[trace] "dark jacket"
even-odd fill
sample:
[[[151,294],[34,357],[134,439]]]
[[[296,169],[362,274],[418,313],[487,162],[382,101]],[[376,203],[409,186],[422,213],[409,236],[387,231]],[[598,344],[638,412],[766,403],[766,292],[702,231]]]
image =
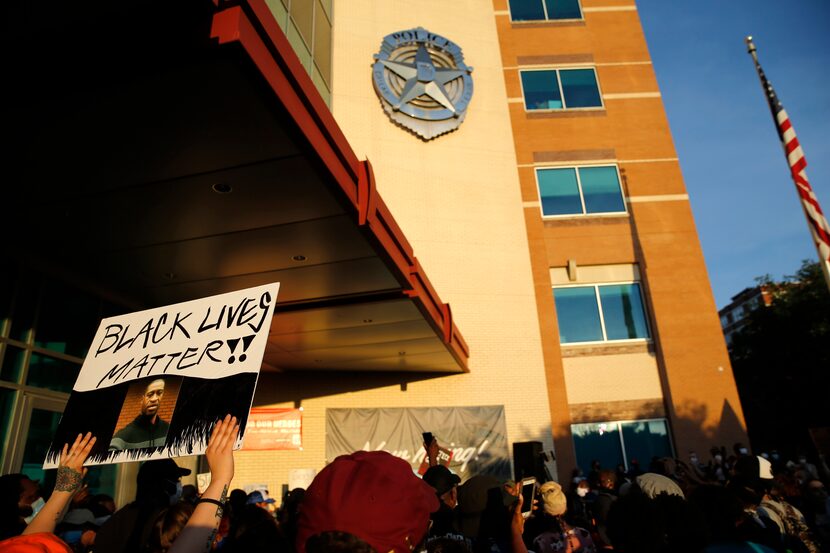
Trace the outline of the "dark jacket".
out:
[[[169,424],[158,416],[153,424],[153,416],[139,415],[129,424],[117,432],[113,437],[109,446],[110,450],[134,449],[150,447],[158,447],[164,445],[169,428]]]

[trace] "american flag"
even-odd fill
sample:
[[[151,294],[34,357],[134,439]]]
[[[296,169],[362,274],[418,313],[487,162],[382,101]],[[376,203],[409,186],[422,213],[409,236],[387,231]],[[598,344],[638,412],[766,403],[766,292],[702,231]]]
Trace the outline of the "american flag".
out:
[[[783,145],[792,176],[815,244],[818,252],[825,278],[830,288],[830,226],[824,216],[818,201],[808,181],[805,170],[807,163],[797,137],[787,114],[761,67],[758,60],[755,46],[751,37],[746,37],[748,51],[752,56],[773,116],[779,136]]]

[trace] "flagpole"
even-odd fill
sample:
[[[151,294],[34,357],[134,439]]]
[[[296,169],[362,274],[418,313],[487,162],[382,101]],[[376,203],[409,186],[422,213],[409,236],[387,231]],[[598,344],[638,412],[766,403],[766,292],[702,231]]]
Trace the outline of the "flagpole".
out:
[[[751,36],[747,36],[745,40],[748,52],[752,57],[785,153],[792,177],[794,181],[814,244],[818,254],[819,261],[828,290],[830,290],[830,226],[824,216],[818,201],[807,179],[805,169],[807,163],[788,117],[772,86],[769,82],[759,62],[755,45]]]

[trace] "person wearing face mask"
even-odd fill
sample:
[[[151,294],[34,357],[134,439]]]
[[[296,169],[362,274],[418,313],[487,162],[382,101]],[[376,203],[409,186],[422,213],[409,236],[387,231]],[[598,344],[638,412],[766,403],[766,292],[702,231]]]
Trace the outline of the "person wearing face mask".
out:
[[[110,517],[97,533],[95,547],[95,553],[141,553],[144,545],[149,543],[155,520],[163,510],[177,503],[181,497],[182,491],[181,476],[189,475],[192,471],[180,467],[170,458],[143,462],[137,477],[137,492],[135,501],[125,506]]]
[[[709,473],[711,478],[720,483],[725,483],[728,476],[728,471],[724,464],[723,457],[721,453],[717,449],[713,449],[713,457],[709,467]]]
[[[589,529],[593,527],[592,506],[597,494],[592,491],[587,479],[582,479],[574,486],[568,496],[568,506],[566,515],[566,520],[573,526]]]

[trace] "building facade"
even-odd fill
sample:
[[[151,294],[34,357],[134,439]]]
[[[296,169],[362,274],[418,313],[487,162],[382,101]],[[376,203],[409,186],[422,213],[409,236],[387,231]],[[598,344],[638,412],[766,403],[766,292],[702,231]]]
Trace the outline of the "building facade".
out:
[[[742,414],[680,167],[634,2],[630,0],[499,0],[470,2],[343,0],[253,0],[223,7],[204,28],[221,44],[246,41],[245,32],[224,33],[223,26],[246,21],[267,47],[250,55],[281,103],[279,116],[304,132],[295,150],[280,155],[273,182],[295,181],[300,170],[287,164],[297,152],[312,152],[314,174],[342,180],[351,166],[357,186],[374,186],[394,219],[384,218],[397,246],[418,256],[409,260],[410,274],[429,274],[428,296],[442,298],[426,319],[431,329],[437,325],[457,362],[434,361],[416,338],[398,331],[407,321],[373,328],[378,319],[356,314],[377,342],[390,335],[399,358],[361,351],[365,364],[349,361],[345,334],[337,334],[324,315],[299,317],[299,288],[362,280],[361,268],[350,268],[370,254],[355,246],[322,285],[309,276],[293,281],[301,266],[259,267],[273,250],[299,264],[307,259],[282,243],[302,243],[312,251],[336,244],[343,256],[342,231],[310,232],[281,220],[249,228],[203,229],[203,218],[191,216],[178,226],[166,226],[167,206],[149,183],[136,187],[125,176],[123,190],[139,190],[143,196],[109,196],[109,183],[91,191],[99,202],[145,197],[150,214],[144,223],[165,229],[156,240],[134,237],[135,248],[93,273],[45,252],[55,235],[43,239],[32,263],[12,263],[3,276],[4,323],[0,337],[2,355],[3,471],[35,470],[100,317],[208,294],[271,279],[279,279],[285,310],[276,312],[254,403],[258,407],[302,407],[302,450],[238,452],[235,485],[264,484],[273,492],[288,483],[292,469],[319,470],[326,462],[327,410],[479,406],[502,406],[508,442],[536,441],[556,455],[559,478],[597,458],[607,467],[668,455],[685,458],[689,451],[746,440]],[[420,27],[460,45],[475,88],[458,129],[426,140],[392,122],[372,84],[372,66],[385,36]],[[253,166],[270,135],[242,119],[241,107],[229,117],[239,135],[225,148],[239,153],[221,169]],[[289,199],[263,188],[243,206],[262,218],[273,211],[300,212],[308,200],[293,188]],[[100,488],[128,498],[135,468],[128,464],[100,469]],[[218,162],[191,136],[188,175],[219,174]],[[147,183],[165,182],[180,195],[175,161],[147,153],[145,165],[160,168]],[[315,293],[308,312],[344,306],[357,292]],[[212,258],[216,250],[190,246],[220,235],[233,242],[240,255]],[[168,269],[169,234],[176,236],[177,254],[202,269]],[[296,102],[284,94],[286,81],[304,94]],[[367,241],[372,248],[383,242],[375,228]],[[389,299],[384,284],[372,298]],[[128,260],[141,266],[139,273],[125,269]],[[385,264],[394,265],[395,255],[382,253]],[[114,260],[123,249],[108,246]],[[254,249],[272,239],[271,250]],[[198,469],[196,458],[180,461]]]

